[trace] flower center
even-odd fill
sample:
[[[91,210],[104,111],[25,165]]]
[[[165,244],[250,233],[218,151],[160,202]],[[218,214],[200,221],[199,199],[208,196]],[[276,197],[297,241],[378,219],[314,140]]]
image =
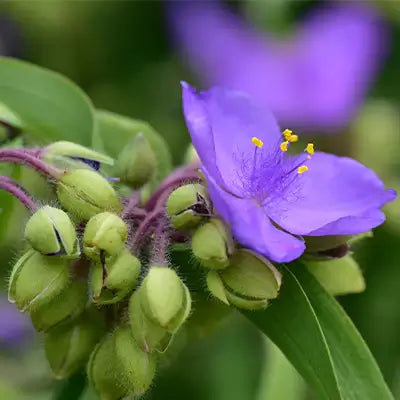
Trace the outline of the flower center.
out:
[[[266,151],[263,141],[257,137],[252,137],[251,140],[255,148],[252,158],[247,161],[243,160],[242,177],[242,182],[247,180],[247,192],[247,196],[253,198],[258,204],[262,205],[268,202],[272,202],[279,197],[290,197],[295,196],[301,181],[297,182],[297,176],[301,175],[309,170],[307,163],[315,152],[313,143],[308,143],[304,150],[307,156],[305,157],[301,155],[293,156],[286,155],[291,144],[298,141],[298,135],[294,134],[292,130],[286,129],[283,132],[284,140]]]

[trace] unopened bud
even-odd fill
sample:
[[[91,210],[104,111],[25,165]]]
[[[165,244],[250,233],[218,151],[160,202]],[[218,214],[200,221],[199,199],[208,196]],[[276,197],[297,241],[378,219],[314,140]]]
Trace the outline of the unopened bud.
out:
[[[34,213],[29,219],[25,228],[25,238],[34,249],[45,255],[66,255],[70,257],[76,257],[80,254],[79,245],[74,225],[68,215],[60,209],[48,206],[44,206]]]
[[[173,269],[165,267],[159,267],[155,266],[150,268],[149,272],[143,281],[140,291],[141,299],[143,310],[148,318],[154,323],[170,332],[175,332],[182,324],[190,312],[191,302],[189,291]]]
[[[142,350],[135,341],[128,326],[124,326],[119,328],[115,333],[115,348],[116,356],[121,372],[121,377],[120,382],[125,390],[125,396],[138,396],[144,394],[150,386],[155,374],[156,362],[156,358],[154,354],[150,354]]]
[[[151,180],[156,170],[157,164],[156,157],[146,137],[142,133],[138,133],[130,143],[126,145],[120,154],[116,165],[119,177],[120,177],[122,182],[134,188],[138,188],[146,184]]]
[[[118,363],[115,352],[115,334],[108,334],[95,347],[90,357],[87,367],[87,373],[90,383],[101,400],[118,400],[124,397],[124,390],[119,383]]]
[[[41,158],[48,163],[56,166],[61,169],[73,169],[90,168],[94,170],[99,170],[101,164],[113,165],[113,159],[105,155],[75,143],[66,141],[59,141],[51,144],[44,148],[41,154]]]
[[[229,267],[220,271],[210,271],[207,276],[207,282],[210,292],[216,297],[225,303],[237,306],[235,307],[253,310],[265,308],[268,304],[268,300],[276,298],[278,295],[281,283],[281,275],[277,269],[266,259],[248,250],[240,249],[235,252],[231,257]]]
[[[86,225],[83,239],[84,245],[84,252],[86,256],[96,261],[100,261],[102,257],[118,254],[123,248],[128,235],[128,229],[126,224],[118,215],[108,212],[102,212],[92,217]]]
[[[174,334],[169,332],[165,329],[154,323],[149,319],[143,310],[141,302],[140,289],[139,289],[131,296],[129,304],[129,319],[132,335],[142,350],[149,353],[153,352],[155,350],[158,352],[163,353],[166,351],[174,336]]]
[[[84,366],[88,359],[96,344],[102,336],[104,329],[103,321],[97,313],[88,312],[72,324],[59,326],[51,330],[45,334],[44,345],[47,359],[56,378],[61,379],[68,377]]]
[[[212,269],[222,269],[228,266],[229,262],[229,254],[233,246],[232,243],[232,239],[225,226],[219,219],[212,219],[198,228],[197,228],[192,237],[192,250],[194,255],[201,264],[206,267]]]
[[[13,268],[9,283],[9,300],[16,303],[18,308],[22,311],[31,311],[39,308],[47,304],[61,293],[69,285],[69,265],[68,260],[59,257],[45,256],[33,250],[28,250],[17,262]]]
[[[89,169],[77,169],[75,170],[67,171],[60,179],[57,184],[57,195],[60,202],[65,209],[79,218],[88,220],[93,216],[101,212],[106,211],[118,212],[122,210],[121,204],[117,194],[109,182],[98,173]]]
[[[123,249],[118,255],[107,257],[104,264],[98,263],[93,267],[91,280],[92,284],[92,290],[94,302],[98,304],[111,304],[119,302],[131,292],[132,292],[136,285],[137,284],[140,272],[140,261],[134,256],[127,249]]]
[[[167,212],[173,227],[179,230],[187,230],[195,227],[203,220],[205,216],[209,214],[209,205],[207,199],[206,189],[200,184],[187,184],[175,189],[168,198],[167,207]]]
[[[162,352],[166,350],[174,335],[189,316],[191,308],[191,299],[190,292],[173,270],[166,267],[155,267],[151,268],[142,285],[132,296],[130,300],[129,309],[130,324],[132,329],[132,333],[135,339],[144,350],[148,352],[155,350]]]
[[[129,327],[124,326],[119,328],[110,335],[107,335],[96,347],[91,356],[88,366],[88,374],[90,382],[101,399],[108,400],[117,400],[129,396],[138,396],[144,393],[149,387],[155,374],[156,360],[154,355],[145,352],[140,349],[132,337],[130,332]]]
[[[87,284],[83,282],[73,282],[68,286],[62,292],[47,304],[39,308],[32,311],[31,316],[33,324],[37,331],[46,331],[62,323],[65,323],[71,321],[80,315],[84,310],[87,303],[88,294],[87,293]]]

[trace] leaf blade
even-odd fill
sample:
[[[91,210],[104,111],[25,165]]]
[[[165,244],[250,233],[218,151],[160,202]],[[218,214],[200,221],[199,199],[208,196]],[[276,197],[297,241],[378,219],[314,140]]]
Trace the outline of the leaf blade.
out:
[[[85,145],[89,145],[94,127],[94,116],[93,107],[87,96],[71,81],[59,74],[23,61],[5,57],[0,57],[0,96],[2,103],[13,111],[22,119],[24,128],[34,139],[45,143],[57,140],[68,140]]]
[[[368,348],[355,328],[350,319],[335,299],[331,297],[301,263],[296,262],[291,269],[285,267],[284,283],[280,297],[266,310],[259,312],[243,312],[246,316],[262,330],[276,344],[322,399],[364,400],[387,399],[394,399],[386,385],[377,365]]]

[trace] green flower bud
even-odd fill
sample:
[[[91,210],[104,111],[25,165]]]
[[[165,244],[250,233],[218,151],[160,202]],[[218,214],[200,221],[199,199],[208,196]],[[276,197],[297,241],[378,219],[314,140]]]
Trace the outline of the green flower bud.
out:
[[[200,223],[209,212],[209,205],[207,201],[207,196],[205,188],[199,184],[187,184],[178,188],[172,192],[168,199],[167,206],[167,213],[170,218],[172,226],[176,229],[184,231],[195,227]]]
[[[104,330],[104,326],[99,314],[92,312],[87,312],[77,321],[73,324],[67,326],[62,325],[51,330],[45,334],[44,343],[46,356],[52,370],[56,378],[61,379],[68,377],[84,366],[88,359],[96,344],[100,339]]]
[[[365,290],[365,282],[360,268],[354,259],[350,256],[346,256],[341,258],[335,258],[327,260],[318,260],[304,259],[304,262],[309,272],[314,275],[314,276],[325,289],[328,292],[334,296],[361,292]]]
[[[67,171],[60,179],[57,184],[57,195],[60,202],[65,209],[75,215],[79,218],[88,220],[93,216],[104,211],[120,212],[122,208],[119,198],[113,188],[108,181],[95,171],[88,169],[77,169],[75,170]]]
[[[141,350],[131,336],[129,328],[124,326],[119,328],[112,334],[105,337],[96,347],[91,356],[88,366],[88,375],[91,383],[101,400],[118,400],[127,396],[138,396],[142,394],[149,388],[155,373],[156,361],[155,356]]]
[[[128,230],[127,226],[124,222],[118,215],[108,212],[103,212],[90,218],[85,228],[83,240],[84,252],[86,256],[96,261],[100,261],[102,257],[118,254],[124,247],[128,234]]]
[[[106,258],[106,261],[104,265],[99,263],[94,266],[92,273],[92,290],[94,302],[98,304],[112,304],[120,301],[130,293],[135,287],[138,281],[140,270],[140,261],[125,248],[122,252],[114,256]]]
[[[90,357],[87,368],[87,374],[92,386],[99,396],[100,400],[118,400],[124,397],[125,392],[123,388],[119,383],[118,364],[115,352],[115,334],[109,334],[96,346]]]
[[[173,338],[174,334],[169,332],[165,329],[152,322],[146,315],[142,308],[140,292],[140,289],[131,296],[129,304],[129,319],[132,335],[142,350],[149,353],[155,350],[163,354],[167,349]]]
[[[190,313],[191,300],[189,291],[173,269],[165,267],[161,267],[153,266],[149,271],[142,284],[140,291],[142,308],[147,317],[155,324],[165,329],[169,332],[173,333],[179,328]]]
[[[120,382],[124,388],[126,396],[138,396],[144,394],[150,386],[155,374],[156,362],[155,355],[143,351],[136,343],[131,334],[129,327],[125,326],[118,329],[115,333],[115,351],[117,360],[119,364],[119,368],[122,372]]]
[[[80,252],[75,228],[67,214],[62,210],[49,206],[45,206],[41,208],[30,217],[25,228],[25,238],[34,249],[45,255],[66,255],[72,257],[77,257]]]
[[[17,262],[13,268],[9,283],[9,300],[16,303],[18,308],[22,311],[32,311],[41,307],[47,304],[61,293],[69,285],[69,264],[67,260],[59,257],[45,256],[33,250],[28,250]]]
[[[87,284],[83,282],[72,282],[69,286],[64,289],[59,295],[55,297],[47,304],[38,309],[32,310],[31,316],[33,324],[37,331],[46,331],[62,323],[68,322],[76,318],[84,311],[87,301]]]
[[[113,159],[105,155],[75,143],[66,141],[59,141],[51,144],[45,148],[41,155],[41,158],[48,163],[52,164],[61,169],[73,169],[90,168],[95,170],[99,169],[101,163],[113,165]]]
[[[249,309],[252,310],[265,308],[268,304],[268,300],[276,298],[278,295],[281,282],[281,275],[277,269],[266,259],[248,250],[240,249],[235,252],[230,259],[229,267],[220,271],[210,271],[207,276],[207,284],[210,291],[213,295],[225,303],[234,305],[239,308]]]
[[[120,154],[116,165],[121,181],[134,188],[138,188],[149,182],[152,178],[156,170],[157,164],[156,156],[147,139],[142,133],[138,133],[129,144],[126,145]]]
[[[228,266],[229,262],[229,254],[233,248],[232,239],[228,233],[226,228],[222,221],[215,219],[211,219],[210,221],[201,226],[193,233],[192,240],[192,250],[194,255],[201,264],[206,267],[212,269],[222,269]]]
[[[189,291],[173,270],[166,267],[152,267],[143,282],[141,287],[132,295],[129,305],[129,317],[133,336],[142,349],[147,352],[151,352],[155,350],[162,353],[165,352],[174,335],[189,316],[191,308],[191,297]]]

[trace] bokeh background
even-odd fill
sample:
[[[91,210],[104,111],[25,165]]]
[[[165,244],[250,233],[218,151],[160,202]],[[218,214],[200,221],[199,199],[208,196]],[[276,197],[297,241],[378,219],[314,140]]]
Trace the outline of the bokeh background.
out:
[[[400,185],[400,3],[396,0],[326,2],[277,0],[224,2],[220,1],[61,1],[1,1],[0,6],[0,53],[26,60],[62,73],[77,83],[89,96],[97,107],[148,121],[168,142],[175,164],[179,164],[189,141],[181,111],[180,80],[186,80],[202,88],[220,84],[248,91],[259,101],[275,111],[283,128],[288,127],[315,143],[317,148],[356,158],[377,171],[387,185],[398,189]],[[257,331],[234,312],[218,325],[202,331],[159,371],[154,386],[145,399],[244,400],[269,400],[314,398],[305,385],[273,346],[260,336]],[[387,223],[375,230],[374,238],[364,241],[356,250],[356,256],[365,274],[367,289],[364,293],[344,296],[340,300],[370,347],[397,399],[400,393],[400,206],[395,202],[386,208]],[[53,380],[45,360],[40,337],[33,332],[29,321],[9,307],[4,297],[0,297],[0,399],[75,399],[74,392],[63,392],[63,384]],[[4,289],[12,260],[18,250],[15,237],[23,226],[10,226],[0,241],[0,272]],[[93,394],[86,392],[85,399],[94,399]],[[82,381],[76,377],[77,388]]]

